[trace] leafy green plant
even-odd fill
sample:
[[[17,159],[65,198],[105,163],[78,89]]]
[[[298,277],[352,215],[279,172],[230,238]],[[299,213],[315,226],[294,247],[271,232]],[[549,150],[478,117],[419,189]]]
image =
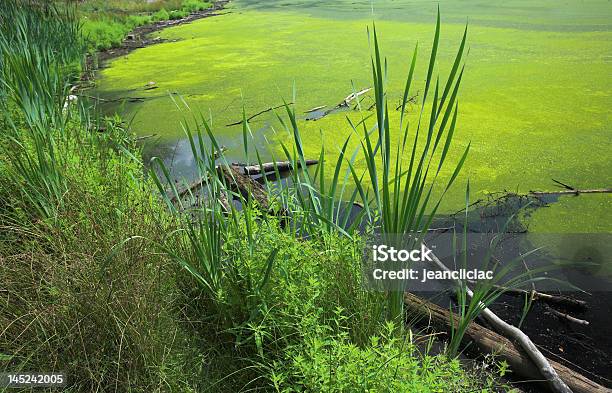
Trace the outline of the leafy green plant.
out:
[[[153,14],[151,18],[151,19],[153,22],[164,21],[170,19],[170,15],[166,9],[164,8],[161,9]]]
[[[128,24],[126,24],[106,18],[100,18],[94,19],[88,18],[84,18],[82,23],[83,35],[86,44],[91,48],[97,50],[104,50],[119,46],[127,33],[134,27],[146,24],[151,22],[151,16],[130,16],[128,19]]]
[[[276,392],[314,391],[338,392],[351,391],[382,391],[405,392],[428,391],[449,391],[458,392],[484,389],[478,380],[470,378],[461,368],[459,361],[455,359],[449,359],[442,355],[433,356],[420,354],[414,342],[405,343],[394,334],[398,327],[389,322],[381,330],[380,335],[372,336],[368,345],[364,347],[353,346],[348,337],[347,333],[332,326],[324,326],[319,335],[306,335],[303,345],[290,348],[284,362],[277,362],[269,369],[268,376]]]
[[[173,10],[169,12],[169,19],[173,20],[178,19],[180,19],[185,17],[190,13],[184,10]]]
[[[209,8],[211,5],[211,3],[206,1],[198,0],[183,0],[182,4],[181,5],[181,9],[189,13],[203,10]]]

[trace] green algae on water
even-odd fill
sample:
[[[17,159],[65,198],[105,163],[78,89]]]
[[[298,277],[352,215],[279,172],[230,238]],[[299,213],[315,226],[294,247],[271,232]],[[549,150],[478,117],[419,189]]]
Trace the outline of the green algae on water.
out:
[[[414,86],[421,89],[433,34],[435,5],[424,2],[388,1],[375,2],[373,15],[369,1],[321,3],[312,1],[270,2],[239,1],[224,15],[165,30],[159,35],[174,41],[143,48],[114,61],[100,75],[100,94],[106,97],[139,96],[151,98],[142,103],[126,103],[124,112],[135,116],[134,129],[141,134],[156,133],[161,137],[153,153],[171,156],[174,164],[189,173],[189,157],[180,153],[184,138],[180,123],[184,116],[174,103],[179,95],[195,110],[211,116],[216,137],[229,148],[230,158],[242,158],[242,128],[225,126],[241,118],[243,104],[248,115],[292,99],[294,85],[297,92],[295,106],[297,114],[322,105],[333,107],[354,89],[369,88],[371,76],[367,27],[375,18],[389,66],[389,105],[400,101],[410,57],[416,41],[421,45]],[[446,199],[442,211],[455,211],[461,206],[464,192],[461,186],[469,177],[475,199],[489,192],[543,190],[554,188],[553,177],[578,188],[602,188],[612,184],[610,129],[612,36],[609,22],[612,12],[607,2],[561,4],[551,1],[511,1],[485,7],[475,0],[460,3],[440,2],[443,19],[438,71],[445,79],[469,16],[469,54],[459,99],[459,122],[449,162],[456,161],[470,140],[473,148],[459,180]],[[612,197],[586,195],[566,203],[562,197],[558,205],[534,214],[532,229],[540,231],[611,231]],[[307,157],[318,157],[320,146],[326,144],[326,160],[335,161],[338,148],[350,132],[346,117],[360,119],[357,112],[340,112],[315,121],[299,121]],[[282,155],[276,141],[290,138],[276,121],[273,111],[254,118],[251,125],[261,151]],[[154,81],[159,89],[143,91],[147,82]],[[398,124],[399,112],[391,111],[391,124]],[[356,161],[357,170],[364,169],[363,161]],[[350,148],[359,147],[355,137]],[[371,104],[366,96],[362,106]]]

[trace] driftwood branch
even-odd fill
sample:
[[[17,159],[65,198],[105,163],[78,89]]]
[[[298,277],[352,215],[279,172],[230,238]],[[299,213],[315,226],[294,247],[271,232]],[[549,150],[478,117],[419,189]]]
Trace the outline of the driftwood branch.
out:
[[[510,288],[498,285],[492,285],[493,288],[503,291],[506,294],[516,296],[529,296],[533,300],[538,300],[546,303],[560,305],[577,309],[584,309],[588,308],[588,302],[561,295],[554,295],[536,291],[517,288]],[[476,281],[468,280],[469,284],[470,283],[475,285]]]
[[[314,107],[308,110],[304,111],[304,113],[311,113],[322,109],[326,107],[326,105],[322,105],[320,106]]]
[[[529,194],[536,196],[559,195],[577,195],[581,194],[602,193],[612,193],[612,188],[603,188],[601,189],[585,189],[581,190],[577,189],[568,190],[546,191],[530,191]]]
[[[560,181],[553,179],[551,179],[553,182],[557,184],[566,189],[573,190],[575,190],[575,188]]]
[[[291,105],[295,104],[292,102],[289,103],[280,105],[273,107],[271,107],[256,113],[247,118],[246,121],[248,122],[254,118],[263,114],[271,111],[277,109],[290,105]],[[242,124],[244,120],[242,118],[242,120],[227,124],[226,123],[226,127],[228,127]]]
[[[509,364],[513,373],[530,380],[542,380],[538,369],[522,347],[517,345],[505,337],[490,330],[472,321],[466,329],[462,344],[467,347],[467,351],[476,350],[483,354],[492,353]],[[448,310],[422,299],[411,293],[405,293],[404,302],[409,313],[418,318],[413,318],[415,325],[440,331],[451,335],[451,316]],[[560,375],[574,393],[610,393],[610,389],[606,388],[575,371],[559,363],[546,359],[553,369]],[[454,315],[452,319],[456,329],[459,322],[459,317]]]
[[[133,140],[136,142],[140,142],[147,139],[157,136],[157,134],[153,133],[155,134],[151,134],[137,137]]]
[[[335,106],[329,109],[324,112],[319,116],[315,118],[307,119],[308,120],[317,120],[322,118],[339,109],[349,107],[350,103],[354,100],[365,94],[371,90],[371,88],[366,88],[356,92],[352,93],[347,96]],[[304,113],[309,113],[314,112],[321,109],[325,107],[324,105],[309,110]]]
[[[519,343],[519,344],[528,355],[541,374],[549,383],[552,390],[557,393],[571,393],[572,391],[560,377],[556,371],[549,362],[526,334],[516,327],[505,322],[483,304],[481,304],[482,309],[481,316],[497,330],[501,333]],[[451,270],[443,263],[430,251],[433,262],[441,269],[445,271]],[[470,288],[466,286],[465,288],[467,295],[472,299],[473,293]]]
[[[113,99],[105,99],[103,98],[90,95],[82,94],[76,94],[76,96],[80,97],[87,98],[102,102],[110,102],[108,103],[115,102],[125,101],[132,102],[140,102],[144,101],[147,97],[121,97]]]
[[[396,111],[400,110],[405,104],[415,104],[417,103],[418,95],[419,97],[419,93],[417,90],[417,93],[415,95],[411,96],[406,99],[405,103],[401,99],[399,104],[396,108]]]
[[[370,91],[372,89],[370,88],[367,88],[363,89],[358,92],[352,93],[345,97],[344,100],[337,104],[335,108],[345,107],[349,107],[350,102],[356,99],[362,95]]]
[[[561,319],[577,324],[585,326],[589,326],[589,322],[585,320],[574,317],[566,313],[561,312],[552,308],[552,307],[551,307],[547,305],[545,307],[547,311],[547,312],[552,314],[558,318]]]
[[[260,165],[253,165],[237,163],[233,163],[232,165],[241,169],[244,174],[249,175],[255,175],[270,172],[276,171],[283,172],[293,170],[293,163],[290,161],[279,161],[275,162],[270,162],[264,163]],[[305,165],[309,166],[318,164],[319,160],[309,159],[305,161]],[[296,167],[300,168],[302,164],[298,162]]]

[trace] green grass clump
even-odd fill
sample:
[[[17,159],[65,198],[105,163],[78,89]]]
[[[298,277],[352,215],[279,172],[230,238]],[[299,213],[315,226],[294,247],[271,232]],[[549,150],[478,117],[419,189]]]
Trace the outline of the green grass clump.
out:
[[[182,10],[173,10],[169,12],[169,19],[174,20],[183,18],[189,15],[189,12]]]
[[[87,108],[68,99],[70,85],[76,76],[84,50],[74,14],[53,7],[39,8],[34,4],[23,2],[17,7],[1,5],[1,19],[10,18],[12,23],[0,23],[0,107],[0,154],[4,157],[0,169],[0,285],[7,294],[0,299],[0,345],[2,352],[0,367],[2,371],[36,370],[65,371],[70,375],[70,387],[76,391],[98,391],[130,386],[146,391],[187,390],[182,368],[193,354],[179,323],[181,319],[174,303],[180,293],[173,284],[176,271],[165,258],[158,257],[154,243],[146,243],[135,233],[146,233],[152,241],[165,235],[167,218],[143,177],[140,164],[135,158],[135,147],[127,131],[116,122],[92,118]],[[127,239],[134,239],[127,248],[115,249]],[[96,131],[104,125],[106,132]]]
[[[0,284],[9,294],[0,301],[0,324],[5,327],[0,335],[0,345],[11,358],[0,365],[2,371],[39,369],[64,370],[70,377],[70,387],[77,391],[103,391],[130,386],[133,391],[165,391],[170,388],[183,391],[188,379],[181,376],[188,358],[181,355],[189,353],[189,339],[180,328],[180,316],[174,305],[178,294],[173,285],[176,270],[166,259],[157,257],[155,247],[144,240],[135,240],[127,247],[114,253],[115,246],[138,233],[147,233],[151,240],[163,235],[158,222],[149,218],[155,216],[161,218],[150,193],[133,181],[140,174],[139,166],[127,156],[113,152],[114,138],[93,143],[82,134],[84,145],[61,146],[69,150],[70,161],[63,171],[66,182],[66,192],[52,222],[30,216],[23,200],[10,191],[17,185],[14,178],[4,182],[1,192],[3,204],[0,258]],[[82,125],[73,124],[75,133]]]
[[[149,15],[129,15],[127,19],[129,27],[130,26],[137,27],[145,25],[151,23],[151,16]]]

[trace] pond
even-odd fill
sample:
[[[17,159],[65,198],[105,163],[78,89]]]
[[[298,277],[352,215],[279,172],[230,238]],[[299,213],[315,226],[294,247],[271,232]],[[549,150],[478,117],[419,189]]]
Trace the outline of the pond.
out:
[[[183,102],[212,121],[215,137],[226,147],[229,160],[244,161],[241,126],[226,126],[242,119],[242,107],[248,116],[293,100],[308,158],[317,158],[324,143],[327,162],[334,163],[341,145],[351,132],[346,118],[359,119],[357,111],[340,111],[309,122],[304,112],[317,107],[332,108],[355,90],[372,87],[368,28],[375,21],[384,55],[388,58],[388,98],[392,108],[400,101],[413,49],[419,44],[414,92],[422,91],[433,37],[438,2],[398,0],[344,0],[331,2],[311,0],[262,1],[240,0],[231,2],[220,15],[153,33],[169,41],[133,51],[129,55],[112,60],[99,74],[98,93],[102,98],[145,97],[145,101],[118,103],[109,108],[133,119],[133,129],[140,135],[158,134],[145,145],[145,157],[160,156],[171,166],[174,176],[194,177],[194,162],[180,122],[187,116]],[[551,178],[581,189],[606,188],[612,185],[610,110],[612,103],[612,8],[608,1],[472,1],[439,1],[442,27],[437,70],[445,81],[468,20],[468,55],[459,100],[458,126],[449,162],[456,162],[469,142],[472,148],[463,172],[443,203],[442,212],[455,212],[464,204],[465,184],[470,179],[472,199],[484,198],[489,192],[557,189]],[[529,231],[565,233],[612,231],[612,195],[592,194],[575,197],[562,197],[548,207],[534,210],[528,218]],[[283,156],[279,142],[291,140],[273,113],[283,114],[283,109],[264,113],[251,121],[254,139],[264,157]],[[400,113],[392,110],[390,116],[396,130]],[[371,99],[364,94],[362,105],[370,107]],[[359,147],[359,138],[353,138],[350,149]],[[356,159],[357,169],[365,169],[363,160]],[[414,119],[417,106],[409,106],[410,115]],[[441,175],[450,176],[452,164]]]

